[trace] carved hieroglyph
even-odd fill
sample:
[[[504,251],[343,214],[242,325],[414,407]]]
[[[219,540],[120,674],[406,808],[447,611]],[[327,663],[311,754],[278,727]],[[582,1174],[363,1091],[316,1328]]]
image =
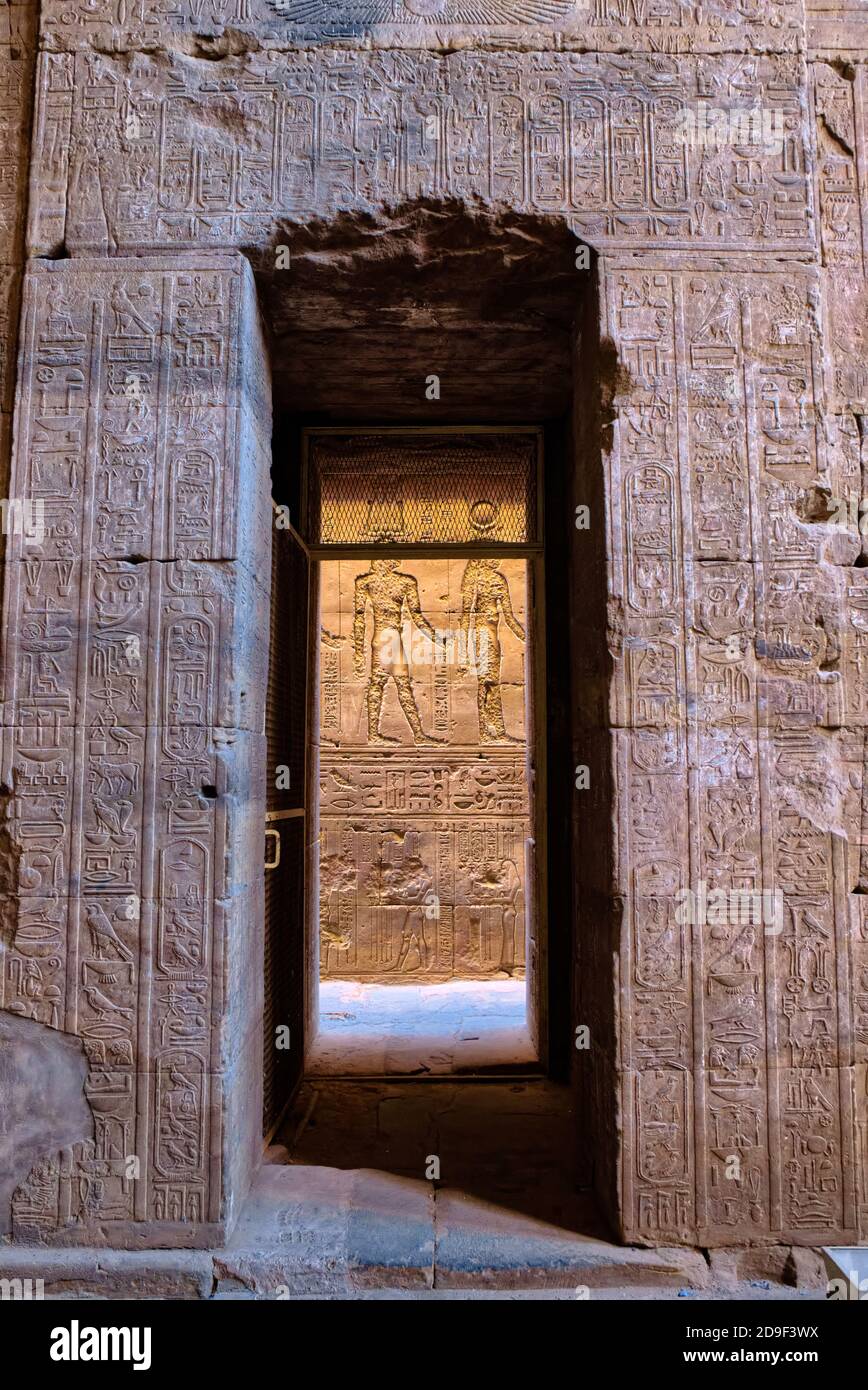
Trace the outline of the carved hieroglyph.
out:
[[[154,262],[59,263],[38,268],[27,279],[13,489],[45,509],[42,539],[11,538],[6,570],[2,783],[11,790],[4,823],[7,869],[1,1006],[82,1039],[90,1068],[85,1092],[94,1115],[95,1139],[44,1158],[16,1194],[12,1213],[18,1235],[41,1238],[126,1240],[130,1222],[166,1223],[200,1244],[227,1216],[256,1146],[237,1104],[221,1090],[229,1058],[255,1058],[255,1021],[248,1007],[261,991],[261,978],[243,971],[238,943],[227,953],[229,932],[243,900],[253,944],[262,872],[246,877],[261,860],[264,654],[256,642],[269,602],[254,576],[267,554],[270,512],[263,458],[245,420],[248,405],[262,417],[262,373],[251,287],[241,258],[224,257],[210,265]],[[236,1127],[224,1145],[224,1124]]]
[[[104,52],[110,39],[130,48],[181,34],[201,39],[225,33],[249,34],[277,49],[294,45],[407,48],[490,48],[514,45],[526,48],[670,53],[711,52],[792,52],[802,44],[803,7],[800,0],[711,0],[699,7],[676,0],[654,0],[654,4],[621,0],[177,0],[168,13],[159,0],[141,0],[134,6],[122,0],[46,0],[42,23],[53,45],[64,47],[90,40]]]
[[[320,919],[322,976],[379,980],[469,978],[522,974],[525,948],[526,844],[530,836],[526,680],[528,638],[526,569],[524,560],[376,558],[369,562],[327,561],[321,565],[320,640],[320,777],[321,799]]]
[[[637,55],[625,60],[585,54],[449,54],[344,53],[324,56],[313,50],[253,54],[221,62],[219,84],[209,66],[172,53],[149,56],[146,69],[88,50],[43,53],[40,68],[40,134],[31,222],[31,249],[45,253],[60,244],[97,253],[117,248],[263,246],[285,241],[285,222],[412,199],[453,197],[568,218],[578,235],[600,245],[804,252],[811,249],[811,193],[805,154],[806,102],[804,67],[796,54],[731,59],[725,81],[718,81],[699,58]],[[766,111],[775,131],[774,142],[743,145],[691,142],[678,136],[685,105],[689,110]]]

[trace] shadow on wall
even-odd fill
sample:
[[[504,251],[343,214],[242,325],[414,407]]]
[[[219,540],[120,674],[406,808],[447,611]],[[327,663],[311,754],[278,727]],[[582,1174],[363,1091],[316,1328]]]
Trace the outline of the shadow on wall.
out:
[[[349,213],[285,227],[271,248],[255,255],[254,266],[265,315],[271,329],[275,412],[297,412],[321,422],[529,423],[561,418],[570,407],[572,327],[590,276],[580,268],[588,254],[561,218],[473,208],[459,201],[419,199],[371,213]],[[431,375],[438,376],[439,394],[434,398],[426,388]]]

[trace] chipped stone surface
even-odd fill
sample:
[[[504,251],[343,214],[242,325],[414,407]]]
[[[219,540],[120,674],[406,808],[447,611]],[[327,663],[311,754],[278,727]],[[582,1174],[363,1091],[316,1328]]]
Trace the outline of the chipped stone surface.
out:
[[[710,1251],[708,1259],[710,1280],[715,1284],[725,1287],[735,1288],[744,1281],[759,1281],[783,1284],[808,1289],[825,1290],[828,1277],[820,1251],[797,1247],[749,1247],[740,1249],[720,1249]]]
[[[32,1168],[52,1149],[90,1140],[95,1122],[85,1098],[86,1062],[81,1041],[58,1032],[57,1028],[39,1023],[29,1011],[32,999],[41,988],[41,972],[35,958],[18,958],[19,997],[12,1010],[0,1013],[0,1094],[4,1098],[0,1123],[0,1235],[7,1235],[11,1227],[12,1200],[15,1189],[29,1177]]]
[[[144,260],[37,265],[27,277],[12,494],[37,499],[45,511],[42,537],[11,536],[6,566],[3,761],[9,882],[4,903],[3,1005],[82,1039],[90,1067],[85,1093],[98,1121],[94,1143],[46,1158],[15,1198],[15,1226],[21,1239],[93,1239],[92,1223],[117,1244],[132,1239],[136,1221],[172,1228],[180,1243],[201,1243],[218,1232],[247,1184],[258,1146],[244,1098],[257,1093],[256,1080],[236,1081],[239,1057],[249,1058],[263,983],[257,961],[256,904],[261,902],[262,730],[266,654],[250,640],[265,622],[268,600],[256,579],[269,553],[270,507],[253,418],[266,425],[263,370],[244,261],[226,256],[206,267]],[[255,919],[242,935],[237,925],[248,911]]]
[[[714,77],[712,60],[681,56],[618,58],[595,54],[425,54],[296,52],[249,54],[212,63],[177,54],[115,55],[84,50],[41,55],[38,83],[46,137],[37,152],[31,211],[31,248],[39,254],[66,248],[97,253],[160,247],[252,247],[284,242],[281,225],[347,209],[373,209],[409,198],[457,198],[561,216],[594,244],[707,248],[730,253],[773,246],[776,253],[805,252],[812,246],[804,65],[799,55],[759,56],[721,85]],[[701,126],[710,107],[734,118],[758,103],[768,114],[770,137],[741,154],[689,139],[682,113]]]
[[[47,1300],[94,1300],[205,1299],[212,1296],[214,1288],[214,1264],[210,1252],[158,1250],[144,1252],[109,1250],[53,1250],[6,1247],[0,1251],[0,1278],[21,1281]]]

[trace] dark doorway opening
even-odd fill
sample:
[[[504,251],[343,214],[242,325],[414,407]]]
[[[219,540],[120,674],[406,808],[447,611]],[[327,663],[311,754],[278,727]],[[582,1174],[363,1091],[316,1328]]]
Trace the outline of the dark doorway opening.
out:
[[[316,713],[309,742],[319,855],[311,886],[310,957],[319,956],[319,1008],[306,1069],[317,1074],[436,1074],[533,1067],[540,1059],[540,1020],[545,1018],[545,876],[539,861],[544,825],[536,810],[545,788],[543,515],[540,506],[541,434],[528,428],[355,429],[310,431],[304,438],[309,512],[303,527],[317,555],[313,653]]]
[[[545,460],[540,489],[547,520],[543,557],[546,603],[538,634],[546,659],[544,745],[548,775],[539,814],[546,891],[546,951],[539,964],[547,1002],[535,1065],[438,1081],[430,1070],[388,1078],[378,1070],[350,1080],[311,1078],[298,1090],[314,1036],[318,966],[311,944],[311,881],[320,869],[313,806],[319,789],[306,782],[304,865],[293,857],[292,884],[272,896],[270,932],[284,965],[293,1047],[270,1103],[271,1133],[279,1116],[277,1161],[354,1166],[362,1161],[404,1174],[385,1146],[377,1159],[361,1121],[356,1145],[325,1118],[342,1087],[376,1087],[393,1114],[407,1103],[407,1122],[423,1148],[440,1087],[493,1088],[488,1121],[479,1107],[479,1128],[500,1112],[519,1150],[537,1105],[556,1131],[562,1122],[581,1142],[545,1150],[563,1179],[547,1185],[555,1204],[547,1219],[590,1225],[581,1202],[567,1215],[562,1194],[589,1186],[595,1142],[589,1079],[580,1075],[573,1043],[581,1006],[573,805],[576,719],[571,687],[570,634],[577,604],[570,575],[575,502],[601,499],[602,483],[584,484],[585,457],[576,418],[592,394],[594,274],[576,270],[576,240],[559,221],[508,216],[499,221],[457,208],[420,206],[376,219],[351,217],[293,230],[293,280],[263,271],[259,279],[273,343],[275,402],[273,497],[301,530],[300,554],[312,539],[304,533],[302,467],[305,432],[326,428],[412,428],[536,426],[542,436]],[[593,556],[581,597],[581,626],[591,632],[599,623],[604,577],[600,556]],[[473,1145],[471,1104],[466,1129],[444,1141],[470,1164]],[[421,1077],[429,1089],[428,1119],[412,1117],[411,1090]],[[307,648],[308,738],[318,712]],[[303,1131],[312,1139],[311,1115],[321,1106],[315,1147],[296,1143]],[[279,683],[272,674],[274,724],[281,727]],[[510,1200],[493,1176],[485,1200]],[[436,404],[425,392],[431,375],[440,378]],[[318,601],[315,577],[306,614],[310,624]],[[279,605],[281,578],[276,574],[274,591]]]

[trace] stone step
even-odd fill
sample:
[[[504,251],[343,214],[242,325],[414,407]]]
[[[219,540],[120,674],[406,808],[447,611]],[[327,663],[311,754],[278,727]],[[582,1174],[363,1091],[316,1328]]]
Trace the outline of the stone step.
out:
[[[598,1236],[571,1230],[448,1187],[373,1170],[267,1163],[259,1171],[233,1237],[223,1249],[198,1251],[128,1251],[0,1246],[0,1280],[20,1281],[19,1296],[28,1297],[26,1280],[43,1282],[30,1285],[30,1297],[141,1299],[334,1299],[384,1296],[419,1297],[671,1298],[810,1297],[819,1287],[804,1250],[797,1274],[809,1287],[798,1289],[757,1276],[764,1268],[788,1279],[795,1267],[780,1248],[751,1254],[752,1267],[742,1267],[746,1252],[713,1252],[709,1260],[700,1250],[679,1247],[646,1249],[616,1245]]]

